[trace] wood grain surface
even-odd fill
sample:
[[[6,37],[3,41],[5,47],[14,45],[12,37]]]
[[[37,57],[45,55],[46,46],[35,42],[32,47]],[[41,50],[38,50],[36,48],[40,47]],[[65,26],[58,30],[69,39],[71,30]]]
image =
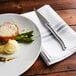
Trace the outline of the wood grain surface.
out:
[[[19,14],[31,11],[33,11],[34,6],[35,8],[39,8],[44,5],[47,4],[51,5],[56,12],[65,20],[63,21],[66,21],[71,28],[75,31],[76,31],[76,0],[0,0],[0,14],[3,13],[17,13]],[[39,57],[32,67],[26,72],[21,75],[22,76],[76,76],[76,54],[73,54],[73,55],[66,59],[60,62],[50,66],[49,67],[47,66],[46,65],[40,56]]]

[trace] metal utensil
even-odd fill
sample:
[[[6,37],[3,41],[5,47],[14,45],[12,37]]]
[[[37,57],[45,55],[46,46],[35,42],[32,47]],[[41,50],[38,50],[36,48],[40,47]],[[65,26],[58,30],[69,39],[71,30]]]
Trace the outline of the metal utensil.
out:
[[[53,35],[58,41],[60,44],[62,48],[63,51],[64,49],[65,51],[66,47],[63,41],[60,37],[59,35],[52,27],[46,19],[34,8],[34,10],[39,19],[42,24],[46,26]]]

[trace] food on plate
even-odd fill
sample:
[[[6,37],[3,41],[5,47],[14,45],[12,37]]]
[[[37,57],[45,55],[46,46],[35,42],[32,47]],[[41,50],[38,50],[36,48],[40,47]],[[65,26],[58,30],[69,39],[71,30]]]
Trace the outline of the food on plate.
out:
[[[17,25],[10,22],[5,22],[4,24],[0,26],[0,53],[6,55],[6,54],[10,55],[16,53],[19,47],[18,42],[23,43],[29,43],[33,41],[33,37],[32,39],[33,35],[33,31],[23,32],[19,34],[19,29]],[[6,57],[0,57],[0,61],[8,61],[13,59],[15,58],[8,57],[10,58]]]
[[[0,40],[3,41],[8,41],[10,39],[14,39],[19,33],[18,26],[17,25],[10,22],[5,22],[4,24],[0,26]]]
[[[9,61],[15,59],[15,57],[0,57],[0,61],[4,62]]]
[[[12,40],[8,39],[10,40],[5,44],[0,45],[0,53],[5,54],[14,54],[18,49],[18,44],[16,40]]]
[[[3,49],[6,54],[13,54],[17,51],[19,46],[18,45],[17,41],[15,40],[10,40],[4,45],[4,49]]]
[[[15,39],[17,41],[23,43],[28,43],[33,41],[32,35],[33,37],[33,31],[28,31],[30,32],[21,33],[23,34],[18,34]]]

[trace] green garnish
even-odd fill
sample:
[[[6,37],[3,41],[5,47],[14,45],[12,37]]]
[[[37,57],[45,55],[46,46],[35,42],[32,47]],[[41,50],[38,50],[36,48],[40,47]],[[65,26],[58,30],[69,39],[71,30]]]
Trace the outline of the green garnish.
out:
[[[33,35],[33,31],[28,31],[30,32],[23,33],[16,36],[15,40],[22,43],[28,43],[34,41],[32,37]]]

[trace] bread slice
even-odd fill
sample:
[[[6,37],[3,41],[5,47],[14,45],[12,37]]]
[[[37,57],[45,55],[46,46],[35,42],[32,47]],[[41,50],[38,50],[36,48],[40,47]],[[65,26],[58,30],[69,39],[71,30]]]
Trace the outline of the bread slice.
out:
[[[4,24],[0,26],[0,40],[3,41],[8,41],[9,39],[13,39],[19,34],[18,27],[18,26],[14,24],[9,22],[5,22]]]

